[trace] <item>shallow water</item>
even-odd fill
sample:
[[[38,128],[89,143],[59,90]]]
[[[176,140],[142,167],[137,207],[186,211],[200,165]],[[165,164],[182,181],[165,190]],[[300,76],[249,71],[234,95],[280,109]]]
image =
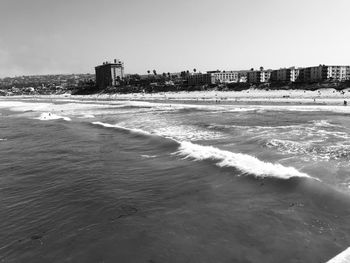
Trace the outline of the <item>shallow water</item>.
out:
[[[3,262],[324,262],[349,246],[350,240],[350,178],[349,174],[350,142],[350,117],[347,107],[307,106],[201,105],[116,101],[43,100],[36,98],[31,100],[0,99],[1,116],[0,132],[0,199],[0,257]]]

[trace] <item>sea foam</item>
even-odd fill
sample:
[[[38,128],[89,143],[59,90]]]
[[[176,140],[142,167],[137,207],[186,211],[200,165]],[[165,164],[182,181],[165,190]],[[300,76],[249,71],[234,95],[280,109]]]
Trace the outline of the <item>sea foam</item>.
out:
[[[72,120],[68,117],[66,117],[58,115],[48,112],[49,113],[43,113],[36,119],[43,120],[53,120],[62,119],[66,121],[70,121]]]
[[[229,151],[223,150],[210,146],[203,146],[189,142],[180,142],[179,150],[175,153],[186,158],[191,158],[198,161],[205,160],[210,160],[217,161],[216,165],[220,167],[233,167],[239,170],[244,173],[249,174],[255,175],[257,177],[273,177],[283,179],[288,179],[294,177],[299,177],[312,178],[318,180],[320,180],[316,178],[312,177],[305,173],[300,172],[296,169],[292,167],[286,167],[280,164],[275,164],[267,162],[262,161],[252,156],[245,154],[238,153],[234,153]]]
[[[98,122],[92,122],[92,124],[101,126],[109,128],[113,128],[127,131],[132,133],[136,133],[146,135],[152,135],[151,133],[140,129],[134,128],[129,128],[121,126],[117,124],[110,124],[97,121]]]
[[[247,154],[235,153],[228,151],[219,149],[212,146],[204,146],[185,141],[179,141],[175,138],[165,137],[172,140],[178,144],[178,149],[174,154],[197,161],[210,160],[216,161],[216,165],[219,167],[232,167],[237,169],[246,174],[250,174],[262,178],[269,177],[283,179],[288,179],[294,177],[298,177],[311,178],[319,181],[319,179],[308,175],[308,174],[300,172],[293,167],[287,167],[277,163],[276,164],[265,162]],[[143,130],[124,127],[117,124],[111,124],[100,122],[92,122],[92,124],[110,128],[114,128],[134,133],[140,133],[146,135],[154,135]],[[164,137],[164,136],[157,134],[157,136]]]

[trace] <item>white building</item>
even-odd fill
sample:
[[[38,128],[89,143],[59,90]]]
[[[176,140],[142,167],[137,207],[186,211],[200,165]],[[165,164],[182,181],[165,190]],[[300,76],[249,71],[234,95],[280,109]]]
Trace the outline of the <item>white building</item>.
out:
[[[327,75],[326,76],[327,79],[339,80],[340,81],[349,80],[350,78],[350,66],[326,66],[327,68],[327,70],[325,70]]]
[[[235,71],[224,71],[220,72],[210,72],[213,84],[216,83],[226,83],[239,82],[239,72]]]
[[[241,77],[241,76],[240,72],[236,71],[209,71],[206,73],[196,73],[192,74],[187,77],[188,83],[190,85],[202,85],[207,84],[209,85],[223,83],[235,83],[240,81]]]

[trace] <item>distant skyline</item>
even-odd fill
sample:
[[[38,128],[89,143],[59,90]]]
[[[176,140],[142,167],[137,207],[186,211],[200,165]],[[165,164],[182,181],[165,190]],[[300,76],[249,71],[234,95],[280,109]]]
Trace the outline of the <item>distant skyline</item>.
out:
[[[106,60],[121,59],[125,64],[125,73],[147,74],[147,70],[155,70],[160,73],[196,69],[203,72],[209,70],[237,70],[263,67],[267,69],[294,66],[311,66],[321,64],[350,65],[350,33],[348,27],[350,23],[350,0],[227,0],[147,0],[11,0],[0,0],[0,77],[22,75],[84,73],[94,73],[94,67]]]

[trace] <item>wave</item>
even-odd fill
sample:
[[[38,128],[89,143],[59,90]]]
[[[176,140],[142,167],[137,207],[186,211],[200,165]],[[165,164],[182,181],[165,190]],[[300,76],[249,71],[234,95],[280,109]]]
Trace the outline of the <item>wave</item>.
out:
[[[86,114],[84,115],[77,118],[95,118],[95,116],[91,114]]]
[[[210,131],[187,125],[169,125],[166,127],[161,127],[154,130],[154,133],[160,136],[167,138],[175,139],[179,141],[190,140],[188,141],[210,140],[218,139],[223,138],[223,134],[215,131]]]
[[[114,128],[134,133],[146,135],[154,135],[171,140],[171,141],[176,143],[176,149],[173,154],[186,158],[190,158],[196,161],[200,161],[211,160],[216,161],[216,165],[221,168],[224,167],[232,167],[237,169],[246,174],[255,175],[253,176],[263,178],[268,177],[282,179],[289,179],[295,177],[311,178],[319,181],[319,179],[308,175],[299,171],[293,167],[287,167],[277,163],[276,164],[265,162],[247,154],[235,153],[228,151],[219,149],[212,146],[204,146],[185,141],[179,141],[170,137],[164,137],[164,135],[152,134],[143,130],[131,128],[127,128],[116,124],[111,124],[100,122],[92,122],[92,124],[110,128]]]
[[[325,127],[340,127],[342,126],[332,124],[327,120],[315,120],[311,122],[316,126]]]
[[[218,133],[219,132],[208,131],[194,127],[185,125],[170,125],[157,127],[153,126],[148,126],[142,125],[143,129],[136,128],[132,128],[126,127],[131,125],[140,126],[141,123],[136,122],[136,123],[131,122],[127,124],[123,122],[116,124],[112,124],[100,122],[92,122],[92,124],[103,126],[109,128],[114,128],[119,129],[126,130],[132,133],[136,133],[146,135],[155,135],[161,137],[178,141],[189,140],[193,141],[206,140],[210,140],[222,138],[222,134]],[[153,132],[146,131],[142,129],[151,130]]]
[[[147,155],[145,154],[140,156],[143,158],[155,158],[158,156],[156,155]]]
[[[145,135],[154,135],[151,133],[140,129],[134,128],[129,128],[121,126],[117,124],[110,124],[97,121],[98,122],[92,122],[92,124],[101,126],[109,128],[113,128],[122,130],[127,131],[133,133],[135,133]]]
[[[267,162],[264,162],[252,156],[246,154],[236,153],[219,149],[211,146],[203,146],[191,143],[192,142],[181,142],[178,150],[175,154],[198,161],[207,160],[211,160],[216,161],[216,165],[219,167],[232,167],[237,169],[246,174],[254,175],[261,178],[270,177],[282,179],[288,179],[294,177],[298,177],[311,178],[319,181],[319,179],[312,177],[305,173],[300,172],[296,169],[292,167],[286,167],[280,164],[275,164]]]
[[[48,112],[47,113],[43,113],[36,119],[43,120],[53,120],[62,119],[66,121],[70,121],[72,120],[68,117],[66,117],[58,115]]]
[[[293,154],[304,155],[303,159],[310,160],[310,159],[315,160],[327,160],[325,161],[343,159],[348,160],[350,157],[350,145],[342,143],[335,144],[329,145],[325,145],[323,141],[319,141],[298,142],[294,141],[278,139],[271,139],[265,144],[267,147],[276,149],[284,154]],[[313,143],[321,143],[323,145]]]

